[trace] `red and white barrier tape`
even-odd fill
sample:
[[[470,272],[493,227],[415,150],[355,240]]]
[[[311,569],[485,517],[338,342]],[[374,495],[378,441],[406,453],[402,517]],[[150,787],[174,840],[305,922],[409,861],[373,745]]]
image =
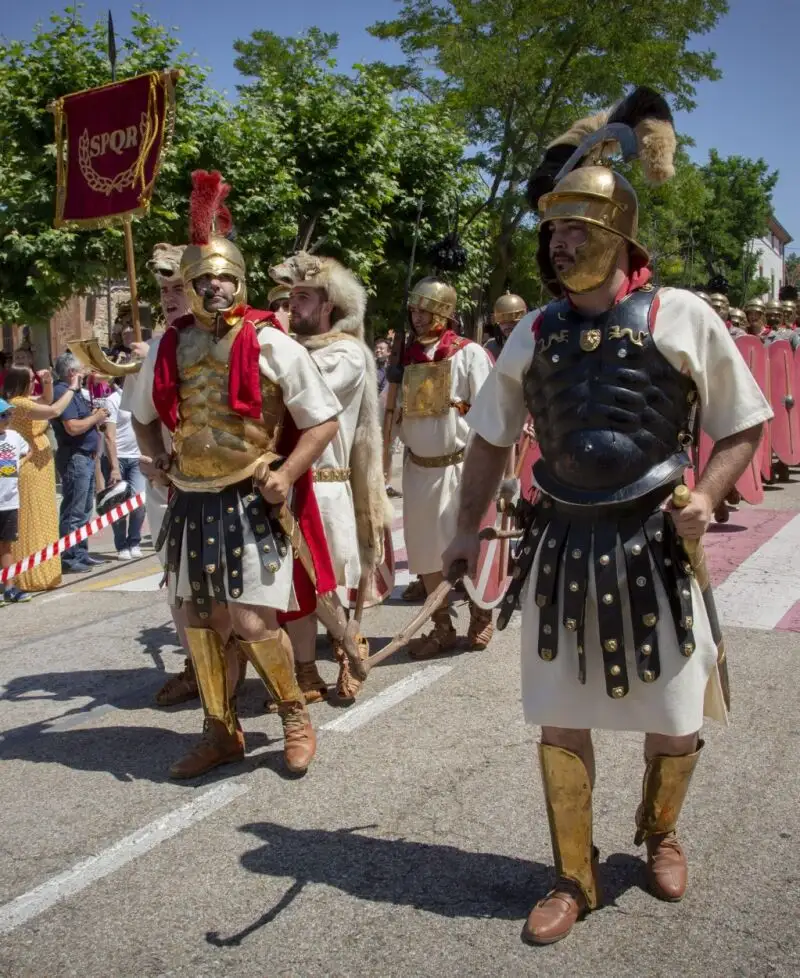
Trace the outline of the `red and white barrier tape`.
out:
[[[144,504],[144,494],[139,494],[113,508],[103,515],[93,519],[86,524],[39,551],[25,558],[11,567],[4,569],[0,575],[0,583],[5,583],[10,579],[15,577],[50,559],[100,531],[114,522],[126,516]]]

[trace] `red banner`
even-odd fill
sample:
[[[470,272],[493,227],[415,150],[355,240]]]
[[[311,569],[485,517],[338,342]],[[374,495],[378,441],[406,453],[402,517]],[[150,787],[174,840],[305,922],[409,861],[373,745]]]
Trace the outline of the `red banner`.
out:
[[[114,218],[145,213],[149,205],[163,150],[171,134],[174,112],[174,89],[170,72],[151,73],[65,96],[55,103],[58,175],[55,225],[101,226]]]

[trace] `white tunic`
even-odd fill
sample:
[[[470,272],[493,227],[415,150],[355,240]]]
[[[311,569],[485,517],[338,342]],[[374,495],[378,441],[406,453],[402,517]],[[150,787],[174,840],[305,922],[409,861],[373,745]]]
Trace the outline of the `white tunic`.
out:
[[[441,572],[443,554],[455,535],[458,505],[458,492],[464,463],[428,469],[415,464],[407,451],[405,455],[403,469],[403,494],[404,528],[409,570],[414,575]],[[416,455],[429,458],[446,455],[465,448],[469,435],[469,428],[463,415],[454,406],[438,417],[406,418],[401,402],[400,436],[407,448]],[[468,343],[451,357],[451,400],[472,404],[492,369],[492,359],[478,343]],[[425,348],[428,359],[432,361],[438,345],[438,341]]]
[[[153,338],[150,342],[147,356],[143,362],[140,371],[125,378],[121,403],[122,409],[129,411],[139,422],[148,424],[158,418],[152,398],[152,391],[155,361],[161,336]],[[168,491],[166,487],[152,483],[148,479],[145,488],[145,511],[153,545],[155,546],[163,522],[168,500]],[[171,449],[171,437],[167,428],[162,425],[162,434],[167,452]],[[156,553],[159,560],[164,567],[164,548]],[[149,421],[142,421],[142,417],[148,417]]]
[[[368,352],[362,343],[343,339],[309,351],[328,386],[341,403],[338,434],[327,446],[314,466],[315,470],[350,468],[352,451],[367,374],[366,357]],[[342,481],[315,481],[315,493],[321,514],[338,584],[348,588],[358,588],[361,572],[357,530],[352,491],[349,479]]]
[[[285,407],[300,431],[336,417],[340,409],[339,402],[322,379],[309,354],[304,348],[276,328],[265,328],[258,333],[260,348],[259,368],[262,375],[281,387]],[[239,518],[243,528],[242,587],[239,597],[233,597],[228,590],[227,574],[223,574],[227,601],[268,607],[279,611],[296,610],[297,606],[292,583],[292,553],[290,548],[282,559],[278,558],[274,539],[267,537],[271,552],[279,566],[273,574],[261,564],[255,540],[240,507]],[[148,368],[150,380],[137,382],[132,413],[141,424],[150,424],[158,418],[152,396],[152,372],[155,362],[154,344],[151,348],[141,372]],[[184,534],[180,571],[176,582],[170,574],[170,598],[190,599],[192,592],[187,571],[188,561],[186,539]]]
[[[695,654],[686,659],[678,649],[669,603],[656,575],[659,609],[658,639],[661,659],[661,676],[649,685],[637,679],[624,559],[618,544],[619,589],[625,625],[626,658],[631,682],[629,694],[618,700],[607,695],[598,630],[594,578],[590,572],[586,611],[585,648],[587,672],[585,685],[578,681],[577,634],[559,626],[558,656],[547,662],[538,655],[539,616],[533,593],[540,558],[538,554],[522,593],[521,665],[523,706],[527,722],[548,726],[634,730],[681,736],[700,730],[704,714],[727,721],[716,669],[716,652],[700,590],[692,579]],[[665,288],[658,293],[660,302],[652,332],[656,347],[672,366],[689,374],[698,389],[703,430],[715,442],[769,420],[773,413],[720,319],[703,300],[688,291]],[[525,316],[514,330],[467,419],[471,428],[493,445],[507,447],[517,441],[527,414],[521,383],[534,355],[533,325],[541,309]]]

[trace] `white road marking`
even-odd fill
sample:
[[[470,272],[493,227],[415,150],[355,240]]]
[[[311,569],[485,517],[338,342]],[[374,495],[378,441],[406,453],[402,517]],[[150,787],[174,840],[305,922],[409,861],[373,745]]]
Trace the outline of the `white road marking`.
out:
[[[46,882],[0,907],[0,934],[6,934],[36,917],[59,902],[76,894],[98,880],[103,878],[195,823],[207,817],[250,790],[242,783],[226,782],[217,785],[185,805],[167,814],[129,835],[98,854],[80,862],[71,869],[53,877]]]
[[[798,515],[738,566],[722,585],[713,590],[720,621],[725,625],[772,630],[800,598],[800,561],[796,558],[800,547],[800,515]],[[775,583],[775,573],[780,574],[779,585]]]
[[[320,730],[349,733],[361,727],[382,713],[440,679],[454,668],[453,665],[433,665],[421,669],[388,687],[369,700],[348,710],[347,712],[322,726]]]

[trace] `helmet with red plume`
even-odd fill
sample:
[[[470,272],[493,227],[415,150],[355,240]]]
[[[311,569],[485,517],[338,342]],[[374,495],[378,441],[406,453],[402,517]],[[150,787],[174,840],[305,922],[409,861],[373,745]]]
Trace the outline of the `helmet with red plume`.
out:
[[[209,172],[199,170],[192,173],[192,191],[190,201],[190,243],[183,253],[180,268],[193,313],[200,324],[211,325],[217,317],[205,310],[202,296],[194,288],[194,281],[202,275],[227,276],[237,281],[237,288],[230,308],[246,303],[246,266],[241,252],[227,236],[232,230],[231,216],[225,202],[230,189],[218,171]]]

